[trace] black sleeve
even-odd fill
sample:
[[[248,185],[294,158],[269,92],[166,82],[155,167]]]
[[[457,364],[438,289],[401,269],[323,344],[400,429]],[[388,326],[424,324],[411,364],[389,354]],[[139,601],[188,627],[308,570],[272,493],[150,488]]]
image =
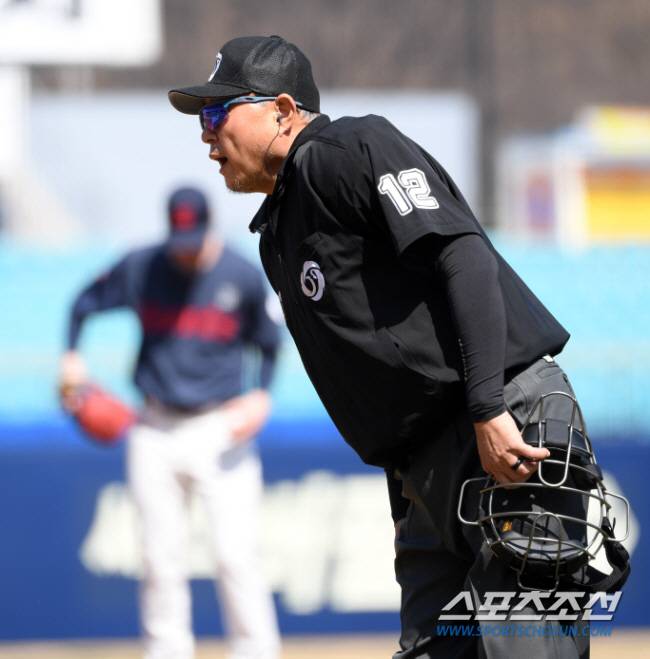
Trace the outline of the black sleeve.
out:
[[[395,477],[393,468],[387,468],[385,471],[387,480],[389,499],[391,510],[391,514],[394,524],[406,516],[410,502],[410,500],[402,496],[402,482]]]
[[[435,273],[438,279],[445,288],[464,363],[467,404],[473,422],[485,421],[496,417],[505,410],[503,394],[507,326],[504,302],[498,276],[499,269],[497,260],[482,238],[474,233],[448,238],[432,235],[426,236],[413,245],[407,258],[414,267],[425,268]]]
[[[82,325],[87,316],[96,312],[122,307],[131,306],[131,298],[129,284],[128,267],[126,258],[105,274],[101,276],[81,292],[74,301],[70,314],[67,341],[68,349],[75,349],[78,343]]]

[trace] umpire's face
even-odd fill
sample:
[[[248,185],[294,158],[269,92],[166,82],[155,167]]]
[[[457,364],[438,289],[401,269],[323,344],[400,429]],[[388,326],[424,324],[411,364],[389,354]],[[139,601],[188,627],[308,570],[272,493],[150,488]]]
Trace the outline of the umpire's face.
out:
[[[278,111],[275,107],[275,101],[267,103],[243,103],[229,107],[227,118],[212,131],[207,126],[203,129],[202,140],[210,146],[209,157],[220,164],[220,172],[224,177],[226,185],[231,191],[244,193],[259,192],[272,193],[275,178],[268,166],[274,158],[270,147],[278,133],[279,124],[276,118]]]
[[[224,177],[227,187],[234,192],[248,193],[257,192],[272,194],[278,171],[296,136],[305,126],[307,122],[299,113],[294,99],[284,92],[272,101],[260,103],[242,103],[229,106],[227,118],[212,130],[205,125],[201,138],[210,148],[209,157],[221,165],[220,172]],[[206,104],[214,103],[214,99],[206,99]]]

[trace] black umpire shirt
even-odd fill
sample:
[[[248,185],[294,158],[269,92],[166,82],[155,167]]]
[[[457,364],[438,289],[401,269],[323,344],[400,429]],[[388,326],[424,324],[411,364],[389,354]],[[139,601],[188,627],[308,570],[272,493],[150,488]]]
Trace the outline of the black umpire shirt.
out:
[[[317,117],[297,137],[280,170],[273,194],[266,198],[249,228],[261,233],[260,250],[265,271],[282,304],[286,320],[311,381],[340,433],[366,463],[389,467],[415,447],[433,437],[444,421],[468,408],[474,421],[487,420],[503,412],[503,382],[543,355],[559,353],[570,336],[500,256],[488,240],[452,179],[430,155],[381,117],[371,115],[363,118],[346,117],[332,122],[325,116]]]

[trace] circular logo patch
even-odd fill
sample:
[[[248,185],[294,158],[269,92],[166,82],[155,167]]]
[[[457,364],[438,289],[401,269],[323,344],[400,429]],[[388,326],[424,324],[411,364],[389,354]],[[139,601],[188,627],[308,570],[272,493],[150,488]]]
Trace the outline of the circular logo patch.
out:
[[[300,279],[302,292],[314,301],[317,301],[321,299],[324,291],[325,283],[323,275],[318,264],[312,261],[306,261],[303,266]]]

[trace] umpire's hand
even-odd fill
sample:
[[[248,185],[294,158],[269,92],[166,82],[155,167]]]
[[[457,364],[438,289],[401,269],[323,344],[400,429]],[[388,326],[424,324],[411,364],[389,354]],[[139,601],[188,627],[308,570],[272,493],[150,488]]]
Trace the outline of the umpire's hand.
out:
[[[524,442],[514,420],[507,411],[491,420],[474,423],[477,439],[477,445],[482,467],[488,474],[492,474],[497,481],[503,484],[524,482],[538,469],[538,461],[550,457],[550,452],[544,448],[535,448],[528,445]]]

